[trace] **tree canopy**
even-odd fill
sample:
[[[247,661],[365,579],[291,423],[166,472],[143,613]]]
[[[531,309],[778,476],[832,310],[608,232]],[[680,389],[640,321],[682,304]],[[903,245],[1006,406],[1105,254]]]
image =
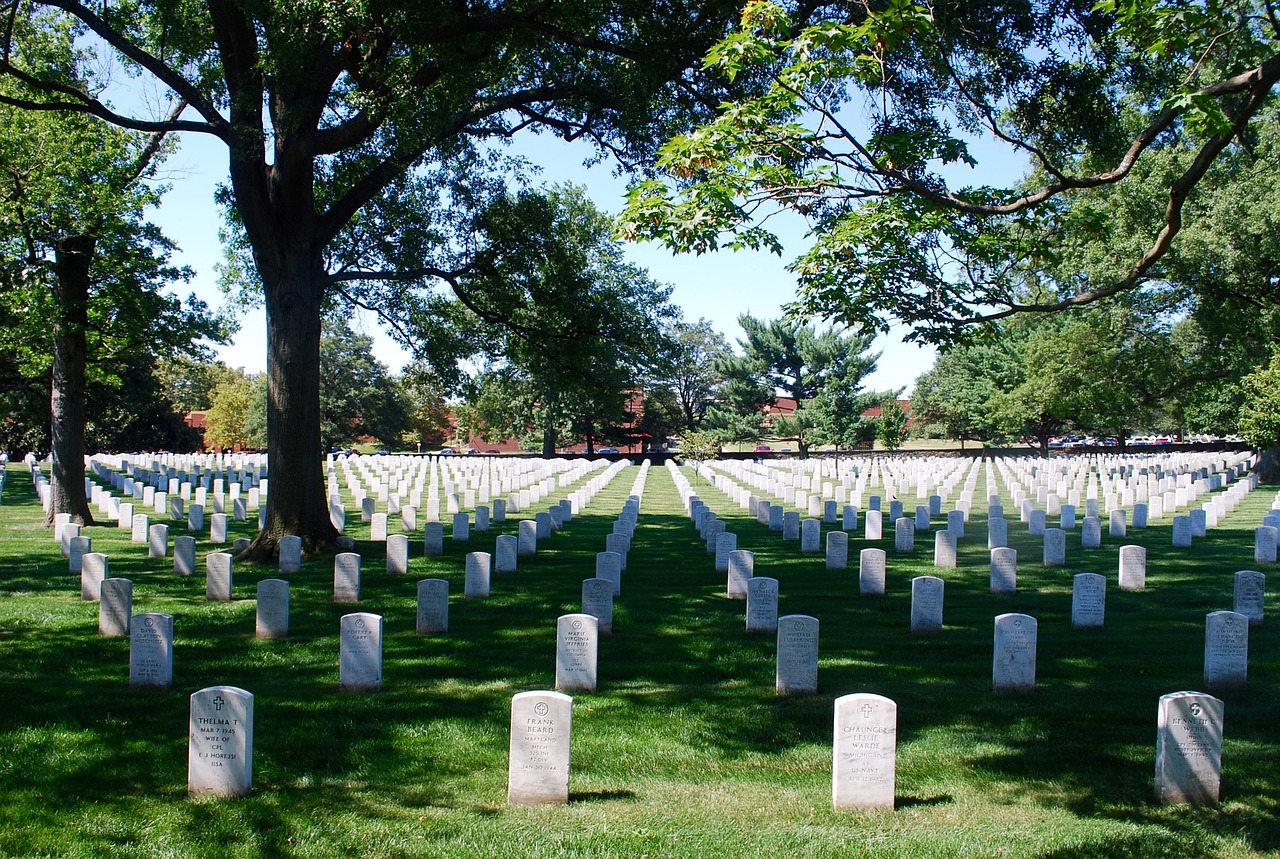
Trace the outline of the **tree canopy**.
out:
[[[715,120],[666,144],[658,165],[667,175],[636,186],[621,227],[628,236],[660,238],[677,249],[703,251],[724,245],[781,248],[764,219],[781,208],[808,218],[815,242],[792,264],[800,279],[799,309],[843,322],[885,328],[893,319],[907,323],[916,339],[944,342],[963,336],[966,327],[1027,311],[1055,311],[1162,284],[1177,272],[1170,253],[1180,232],[1230,230],[1241,248],[1261,245],[1271,215],[1233,224],[1195,202],[1201,187],[1251,184],[1254,167],[1267,164],[1280,68],[1280,16],[1269,0],[1190,4],[1174,0],[1064,0],[1052,3],[929,4],[911,1],[824,7],[816,19],[789,15],[798,10],[767,0],[751,0],[737,29],[707,54],[706,65],[731,79],[760,74],[771,82],[760,96],[727,102]],[[1107,265],[1057,271],[1065,234],[1096,239],[1104,233],[1082,229],[1101,207],[1118,211],[1125,195],[1130,220]],[[1242,277],[1196,282],[1205,291],[1229,291],[1245,303],[1275,305],[1274,255],[1265,277],[1248,277],[1251,265],[1243,252],[1228,261]],[[1003,184],[973,182],[982,141],[1007,173]]]

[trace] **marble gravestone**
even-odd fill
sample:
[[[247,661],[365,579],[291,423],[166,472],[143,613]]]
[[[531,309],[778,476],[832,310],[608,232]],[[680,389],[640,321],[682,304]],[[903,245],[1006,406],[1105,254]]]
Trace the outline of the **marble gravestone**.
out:
[[[558,692],[596,692],[598,680],[598,621],[593,615],[578,613],[560,616],[557,621],[555,686]]]
[[[490,595],[492,556],[486,552],[471,552],[466,555],[464,583],[464,599],[487,599]]]
[[[754,574],[754,553],[747,550],[734,550],[728,558],[726,594],[729,599],[746,599],[748,595],[748,585]]]
[[[910,622],[910,629],[913,634],[932,634],[941,632],[942,628],[944,589],[944,580],[935,576],[921,576],[912,578]]]
[[[352,552],[344,552],[336,555],[334,561],[333,602],[343,604],[359,602],[361,589],[361,573],[362,559],[359,554]]]
[[[1245,688],[1247,681],[1249,620],[1245,615],[1232,611],[1216,611],[1206,615],[1204,658],[1204,681],[1206,688],[1214,690],[1238,689]]]
[[[816,618],[804,615],[788,615],[778,618],[777,637],[777,658],[775,680],[776,694],[785,695],[812,694],[817,692],[818,682],[819,622]]]
[[[255,633],[257,638],[277,639],[288,637],[290,609],[290,586],[287,580],[276,578],[270,578],[259,581],[257,588],[256,626]]]
[[[1017,587],[1017,550],[1009,547],[999,547],[990,550],[990,593],[1016,593]]]
[[[886,554],[883,550],[874,548],[863,548],[860,553],[859,578],[860,594],[883,595],[886,591]]]
[[[1247,618],[1250,626],[1262,625],[1264,618],[1265,588],[1265,575],[1259,571],[1242,570],[1235,573],[1233,593],[1233,610]]]
[[[572,698],[562,693],[549,691],[531,691],[517,694],[512,697],[509,748],[508,800],[509,804],[564,804],[568,802]]]
[[[778,625],[778,604],[779,588],[777,579],[762,576],[747,579],[746,608],[746,631],[776,632]]]
[[[833,530],[828,533],[826,542],[825,559],[827,570],[845,570],[848,566],[848,533],[842,530]]]
[[[447,633],[449,621],[449,584],[447,580],[438,578],[427,578],[419,581],[417,590],[416,633],[422,635]]]
[[[613,586],[613,593],[615,597],[620,595],[621,586],[622,558],[618,552],[597,552],[595,576],[609,580]]]
[[[230,602],[232,598],[234,561],[231,553],[219,552],[213,552],[206,555],[206,599],[211,602]]]
[[[1095,629],[1104,627],[1106,588],[1106,577],[1098,574],[1085,572],[1073,576],[1072,617],[1072,626],[1076,629]]]
[[[101,582],[99,606],[99,634],[105,637],[122,637],[130,635],[132,608],[132,581],[125,578],[106,578]]]
[[[833,806],[836,811],[893,810],[895,795],[897,704],[890,699],[876,694],[862,693],[842,696],[836,699],[834,708],[833,771],[832,785]]]
[[[495,568],[497,572],[515,572],[518,567],[518,539],[515,535],[503,534],[497,536],[495,542]]]
[[[135,615],[130,622],[130,661],[129,682],[130,688],[170,688],[172,684],[173,662],[173,616],[164,613],[148,612]]]
[[[613,586],[611,581],[601,578],[589,578],[582,581],[582,613],[591,615],[597,618],[598,626],[598,632],[603,635],[612,633],[613,613]]]
[[[372,613],[360,612],[344,615],[340,621],[339,690],[353,692],[375,692],[381,690],[383,653],[382,649],[383,617]]]
[[[1155,773],[1155,792],[1157,802],[1162,805],[1179,804],[1210,805],[1219,803],[1220,793],[1224,705],[1221,700],[1201,692],[1184,691],[1164,695],[1159,699]]]
[[[80,574],[81,597],[82,601],[100,601],[102,583],[109,577],[109,559],[106,554],[91,552],[83,555]]]
[[[216,686],[199,690],[190,696],[189,718],[188,792],[191,797],[206,796],[234,798],[247,796],[251,792],[253,763],[254,695],[240,688],[231,686]]]
[[[1035,683],[1037,639],[1037,620],[1031,616],[1017,613],[1006,613],[996,617],[993,656],[993,687],[996,692],[1013,692],[1017,693],[1034,691]]]
[[[1145,590],[1146,578],[1146,547],[1138,545],[1127,545],[1121,547],[1119,555],[1119,563],[1118,582],[1121,590]]]

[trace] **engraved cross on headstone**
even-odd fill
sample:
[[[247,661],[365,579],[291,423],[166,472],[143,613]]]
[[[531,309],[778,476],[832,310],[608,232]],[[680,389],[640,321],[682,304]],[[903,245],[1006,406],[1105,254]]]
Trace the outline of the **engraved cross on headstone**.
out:
[[[220,711],[223,706],[224,702],[223,697],[219,696],[215,698],[214,697],[213,701],[216,711]]]
[[[870,719],[875,708],[870,702],[866,703],[860,708],[864,719]]]

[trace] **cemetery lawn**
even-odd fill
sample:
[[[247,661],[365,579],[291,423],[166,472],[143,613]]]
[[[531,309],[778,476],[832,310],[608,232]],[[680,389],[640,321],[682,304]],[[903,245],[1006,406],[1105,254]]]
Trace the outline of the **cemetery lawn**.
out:
[[[85,601],[47,529],[24,466],[11,464],[0,510],[0,855],[27,857],[774,857],[1231,857],[1280,855],[1280,616],[1250,631],[1249,687],[1226,693],[1222,801],[1218,807],[1161,807],[1152,802],[1157,700],[1163,693],[1201,689],[1205,613],[1232,606],[1232,575],[1253,564],[1253,532],[1278,489],[1264,486],[1190,550],[1173,550],[1169,516],[1122,541],[1104,534],[1102,550],[1085,552],[1070,532],[1067,568],[1042,568],[1039,543],[1012,517],[1010,543],[1019,550],[1018,593],[991,595],[984,514],[971,517],[957,570],[934,571],[930,535],[919,534],[914,556],[893,554],[892,528],[887,526],[888,593],[881,597],[859,596],[856,565],[863,531],[850,540],[851,571],[827,572],[821,555],[803,556],[704,482],[694,487],[755,555],[755,573],[780,580],[781,614],[809,614],[821,620],[819,694],[787,698],[774,695],[774,635],[745,633],[742,601],[730,601],[664,467],[652,467],[610,635],[600,639],[598,693],[574,696],[570,803],[529,809],[506,804],[509,702],[517,692],[553,688],[555,617],[580,610],[580,590],[639,469],[628,468],[514,574],[494,574],[490,600],[462,599],[465,551],[492,551],[496,534],[516,532],[515,518],[457,546],[446,536],[445,558],[422,558],[421,533],[412,542],[409,576],[387,575],[384,551],[354,513],[346,520],[364,558],[363,599],[355,606],[332,603],[333,558],[309,559],[292,580],[290,637],[276,641],[254,639],[255,585],[275,569],[236,566],[232,603],[206,603],[203,574],[208,532],[199,537],[197,575],[184,579],[110,523],[83,529],[110,559],[110,574],[134,581],[134,612],[159,611],[175,616],[174,686],[169,691],[130,691],[127,641],[97,635],[98,604]],[[830,805],[833,699],[853,691],[885,694],[899,705],[896,811],[836,814]],[[186,792],[188,695],[204,686],[240,686],[256,695],[253,795],[241,800],[189,799]],[[383,692],[357,695],[338,691],[338,618],[354,610],[385,616]],[[991,692],[993,617],[1016,610],[1039,618],[1037,690],[1025,696]],[[946,580],[944,630],[937,636],[912,636],[908,630],[910,578],[937,572]],[[1108,577],[1106,627],[1089,633],[1070,629],[1071,575],[1085,570]],[[432,575],[450,580],[450,632],[422,637],[414,631],[416,581]],[[1115,582],[1120,543],[1148,545],[1147,590],[1121,593]],[[231,523],[232,537],[250,535],[244,523]]]

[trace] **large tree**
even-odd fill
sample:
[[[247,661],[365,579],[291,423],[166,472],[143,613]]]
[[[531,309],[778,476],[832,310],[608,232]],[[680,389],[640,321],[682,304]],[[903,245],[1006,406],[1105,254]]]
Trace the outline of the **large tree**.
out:
[[[729,347],[724,335],[712,328],[711,323],[700,318],[697,323],[675,322],[666,334],[673,348],[665,367],[660,373],[659,382],[666,385],[674,394],[683,418],[684,427],[690,431],[699,429],[708,409],[714,402],[722,378],[717,366],[729,353]]]
[[[91,381],[120,382],[120,368],[141,354],[168,355],[195,347],[192,340],[220,335],[202,305],[193,298],[185,305],[161,289],[190,275],[168,263],[172,245],[145,219],[147,210],[157,202],[160,189],[150,181],[164,153],[164,134],[123,131],[77,113],[28,114],[9,106],[40,91],[30,80],[0,80],[0,291],[4,320],[0,337],[7,351],[19,357],[26,376],[50,379],[47,415],[52,460],[50,517],[63,512],[84,525],[93,521],[84,489],[86,398]],[[49,67],[69,85],[87,85],[91,63],[73,44],[74,33],[64,23],[44,15],[24,20],[14,8],[8,12],[8,63]]]
[[[255,558],[275,553],[281,535],[299,534],[309,548],[332,545],[337,536],[328,518],[320,459],[319,354],[322,306],[338,294],[389,313],[429,321],[438,306],[426,295],[407,302],[413,287],[432,288],[444,279],[456,288],[475,261],[464,223],[492,192],[494,166],[484,144],[508,139],[527,128],[590,141],[626,162],[642,157],[650,143],[714,102],[694,83],[690,69],[738,10],[728,0],[683,0],[657,5],[639,0],[468,4],[441,2],[335,4],[326,0],[205,0],[186,4],[141,0],[103,5],[70,0],[8,4],[9,19],[51,13],[72,20],[133,74],[187,108],[178,118],[137,115],[112,105],[99,91],[7,46],[0,72],[30,88],[32,94],[8,100],[28,110],[80,111],[143,132],[190,132],[210,135],[226,146],[230,171],[226,194],[251,265],[241,270],[260,285],[267,313],[268,439],[273,479],[265,526],[250,552]]]
[[[670,288],[655,282],[644,271],[624,261],[610,221],[576,186],[540,191],[527,191],[496,199],[475,223],[484,265],[465,280],[464,304],[488,327],[478,343],[489,363],[476,402],[481,425],[502,436],[521,435],[530,428],[541,432],[543,455],[554,455],[562,432],[585,438],[589,452],[596,441],[629,420],[627,403],[671,351],[664,332],[678,311],[669,304]]]
[[[763,73],[773,82],[762,96],[727,103],[715,121],[668,143],[660,162],[670,180],[646,182],[634,192],[622,229],[631,236],[660,237],[680,249],[706,250],[728,242],[780,248],[760,218],[782,207],[809,217],[817,240],[793,265],[800,277],[800,308],[844,322],[883,326],[895,318],[914,327],[914,337],[945,342],[962,335],[967,326],[1024,312],[1060,310],[1167,281],[1166,263],[1176,236],[1200,214],[1192,203],[1199,188],[1266,162],[1270,147],[1258,147],[1280,82],[1280,12],[1270,0],[1189,3],[1179,0],[1062,0],[1046,3],[933,4],[915,1],[825,7],[821,21],[792,19],[791,6],[752,0],[737,30],[710,52],[707,63],[730,77]],[[1111,267],[1066,281],[1052,277],[1062,235],[1081,223],[1072,217],[1083,201],[1109,198],[1136,183],[1150,191]],[[1195,284],[1199,288],[1236,291],[1246,301],[1275,305],[1274,277]],[[1004,181],[969,185],[980,154],[1006,170]]]
[[[364,437],[376,438],[384,447],[392,447],[409,427],[409,405],[388,369],[372,354],[373,338],[353,331],[344,320],[332,320],[327,325],[320,345],[320,374],[321,439],[325,449],[349,445]]]
[[[773,422],[774,435],[796,439],[801,456],[806,456],[819,420],[829,427],[829,417],[855,419],[865,407],[874,403],[876,398],[860,399],[862,380],[875,369],[879,354],[868,352],[874,335],[847,332],[832,328],[820,330],[814,323],[796,319],[760,320],[746,313],[738,321],[746,336],[739,342],[743,354],[724,359],[721,366],[730,382],[726,390],[741,390],[734,405],[740,414],[759,416],[763,407],[776,405],[781,397],[791,401],[795,412],[778,416]],[[846,441],[832,436],[831,441]]]

